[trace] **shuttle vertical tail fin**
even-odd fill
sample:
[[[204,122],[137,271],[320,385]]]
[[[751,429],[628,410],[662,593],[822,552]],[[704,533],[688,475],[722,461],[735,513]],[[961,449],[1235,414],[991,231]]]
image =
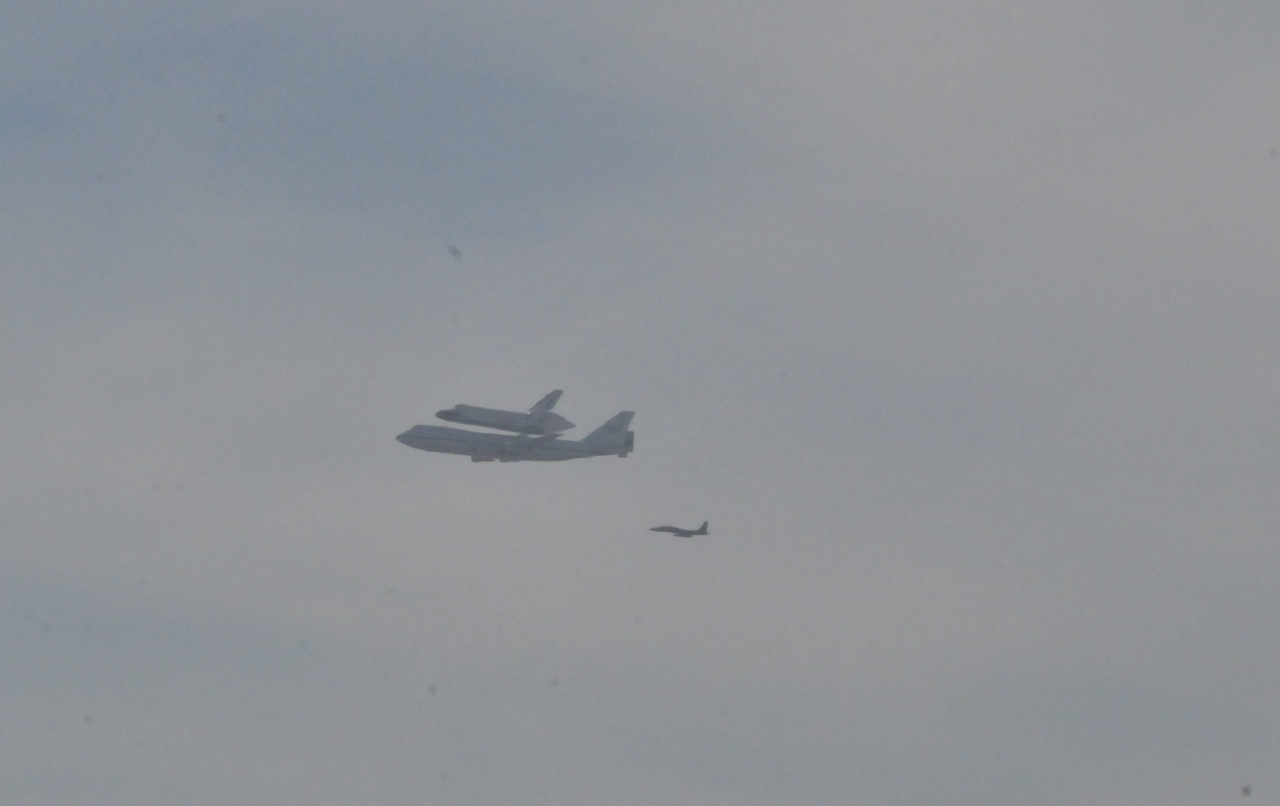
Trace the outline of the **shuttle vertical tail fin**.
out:
[[[552,409],[562,394],[562,390],[554,390],[545,396],[540,400],[530,409],[530,413],[547,412]]]

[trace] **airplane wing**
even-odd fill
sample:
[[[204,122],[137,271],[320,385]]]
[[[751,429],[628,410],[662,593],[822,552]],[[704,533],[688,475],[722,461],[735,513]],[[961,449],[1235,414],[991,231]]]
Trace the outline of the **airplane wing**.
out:
[[[533,438],[529,438],[523,435],[514,438],[509,442],[503,444],[499,450],[499,454],[504,457],[517,457],[529,452],[541,444],[558,437],[559,433],[551,433]]]

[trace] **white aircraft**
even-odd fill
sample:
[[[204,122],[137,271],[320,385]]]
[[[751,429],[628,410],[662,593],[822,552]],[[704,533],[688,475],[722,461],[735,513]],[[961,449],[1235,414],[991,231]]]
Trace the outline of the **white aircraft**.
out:
[[[418,425],[399,435],[395,438],[407,446],[427,451],[469,455],[474,462],[556,461],[610,455],[625,457],[634,449],[634,431],[627,430],[635,412],[622,411],[580,441],[558,439],[558,434],[552,433],[532,438],[524,434],[517,436],[477,432],[440,426]]]
[[[554,390],[539,401],[526,413],[477,407],[459,403],[453,408],[439,411],[436,415],[440,419],[461,424],[480,426],[525,434],[554,435],[573,428],[574,424],[551,410],[562,394],[562,390]]]

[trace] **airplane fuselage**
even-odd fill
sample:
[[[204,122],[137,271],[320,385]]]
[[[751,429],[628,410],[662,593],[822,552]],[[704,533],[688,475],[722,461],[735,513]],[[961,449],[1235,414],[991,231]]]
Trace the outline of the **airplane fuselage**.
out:
[[[533,438],[484,433],[440,426],[418,425],[395,437],[401,444],[421,450],[471,456],[474,461],[558,461],[608,455],[626,456],[633,447],[633,435],[629,430],[619,442],[582,440],[578,441],[545,437]]]
[[[700,528],[695,530],[682,528],[673,526],[664,526],[651,528],[649,531],[670,533],[674,536],[687,538],[697,536],[704,536],[709,534],[708,527],[710,522],[705,522]]]

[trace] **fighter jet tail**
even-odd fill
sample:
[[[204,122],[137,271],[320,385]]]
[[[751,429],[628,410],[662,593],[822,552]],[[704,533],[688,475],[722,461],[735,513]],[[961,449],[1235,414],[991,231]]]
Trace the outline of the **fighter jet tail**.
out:
[[[582,445],[595,449],[599,449],[603,452],[615,453],[620,457],[624,457],[634,448],[634,433],[627,430],[635,412],[622,411],[581,440]]]

